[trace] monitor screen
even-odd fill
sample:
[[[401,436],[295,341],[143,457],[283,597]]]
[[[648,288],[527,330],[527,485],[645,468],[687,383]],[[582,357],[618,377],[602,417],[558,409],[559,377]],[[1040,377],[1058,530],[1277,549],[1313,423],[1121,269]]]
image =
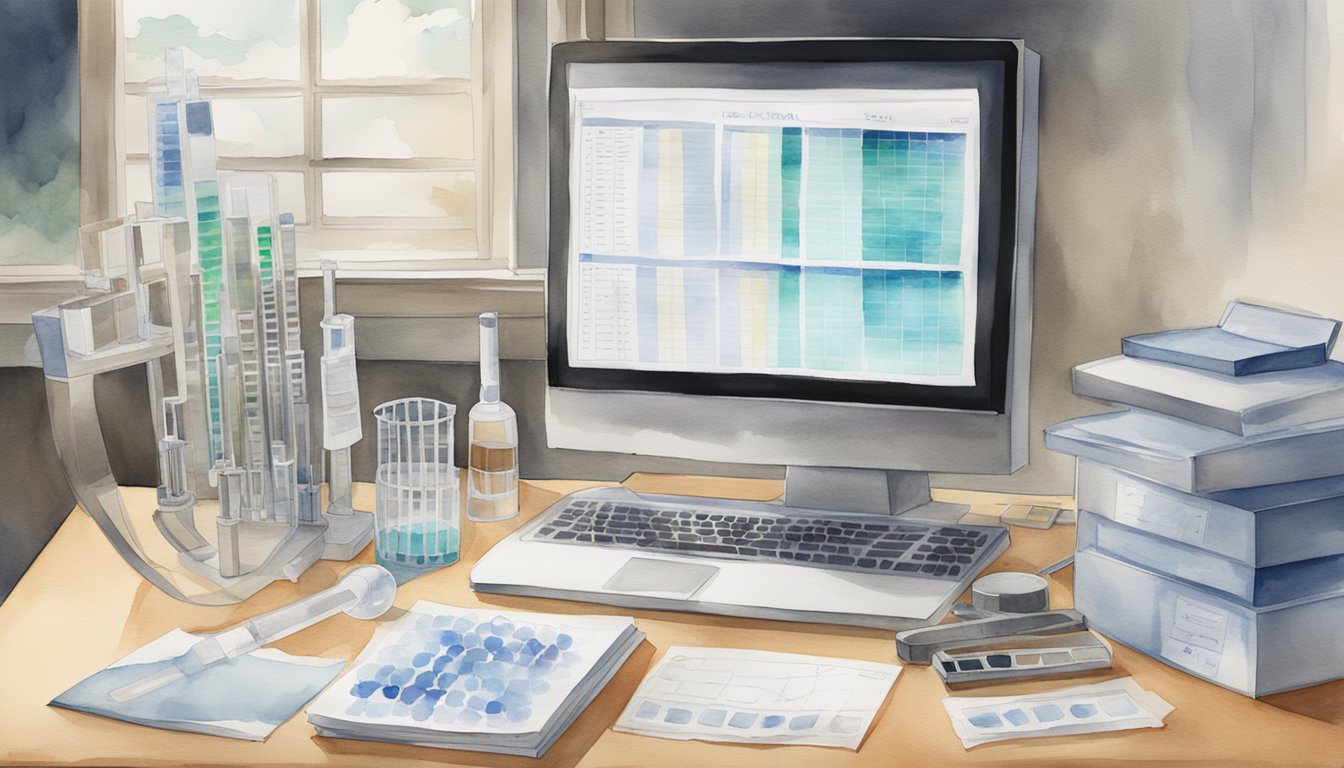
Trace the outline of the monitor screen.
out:
[[[975,380],[969,331],[976,327],[979,104],[974,90],[956,88],[917,90],[875,89],[761,90],[698,88],[576,88],[570,90],[570,211],[568,360],[570,367],[780,375],[880,382],[971,385]]]
[[[603,49],[557,47],[552,90],[552,199],[550,374],[552,386],[742,397],[918,406],[1003,412],[1014,248],[1017,50],[1013,45],[971,42],[950,48],[933,41],[808,41],[804,42],[607,44]]]

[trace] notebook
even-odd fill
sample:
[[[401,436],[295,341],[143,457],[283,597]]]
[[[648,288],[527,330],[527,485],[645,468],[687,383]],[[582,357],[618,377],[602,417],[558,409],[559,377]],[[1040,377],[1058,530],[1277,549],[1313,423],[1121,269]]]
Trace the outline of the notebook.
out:
[[[544,754],[605,686],[644,637],[630,617],[572,616],[462,608],[421,601],[394,623],[379,629],[350,670],[310,705],[307,718],[319,735],[538,757]]]
[[[1074,394],[1147,410],[1244,436],[1254,436],[1344,416],[1344,363],[1331,361],[1309,368],[1239,377],[1231,377],[1190,368],[1117,356],[1076,366],[1073,371]]]
[[[1275,371],[1299,369],[1324,364],[1329,356],[1340,330],[1339,321],[1232,301],[1228,305],[1218,326],[1158,332],[1127,337],[1122,340],[1122,351],[1125,356],[1202,369],[1229,376],[1244,376]]]

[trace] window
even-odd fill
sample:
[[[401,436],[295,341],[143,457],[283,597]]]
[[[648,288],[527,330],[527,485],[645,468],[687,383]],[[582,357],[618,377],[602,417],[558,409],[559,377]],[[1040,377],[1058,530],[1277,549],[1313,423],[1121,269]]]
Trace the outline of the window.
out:
[[[507,127],[511,78],[489,76],[500,64],[509,72],[509,2],[464,0],[121,0],[124,88],[120,117],[124,166],[123,209],[130,213],[136,201],[151,200],[146,95],[151,80],[163,76],[163,50],[181,47],[187,68],[198,75],[201,95],[212,101],[219,169],[272,172],[277,176],[281,208],[296,215],[301,266],[313,267],[322,258],[337,258],[344,268],[436,271],[508,266],[507,197],[498,203],[492,180],[509,178],[507,132],[494,136],[496,123]]]

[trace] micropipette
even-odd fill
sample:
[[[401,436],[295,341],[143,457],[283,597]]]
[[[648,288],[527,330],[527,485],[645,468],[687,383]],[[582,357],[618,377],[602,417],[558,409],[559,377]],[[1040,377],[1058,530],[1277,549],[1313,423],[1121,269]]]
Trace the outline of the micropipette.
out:
[[[109,694],[115,701],[124,702],[137,698],[183,678],[191,676],[215,665],[246,654],[340,612],[358,619],[378,618],[391,607],[396,591],[396,582],[391,573],[377,565],[363,565],[348,572],[333,586],[311,596],[252,618],[224,631],[203,636],[188,650],[172,661],[172,666],[116,689]]]

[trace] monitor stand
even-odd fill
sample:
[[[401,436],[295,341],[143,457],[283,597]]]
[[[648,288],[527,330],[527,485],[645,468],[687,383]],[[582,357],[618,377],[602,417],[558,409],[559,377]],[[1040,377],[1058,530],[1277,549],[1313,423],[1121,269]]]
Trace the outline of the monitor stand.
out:
[[[790,465],[786,469],[784,505],[803,508],[904,516],[945,523],[956,523],[970,508],[964,505],[930,501],[928,472],[892,470],[794,466]]]

